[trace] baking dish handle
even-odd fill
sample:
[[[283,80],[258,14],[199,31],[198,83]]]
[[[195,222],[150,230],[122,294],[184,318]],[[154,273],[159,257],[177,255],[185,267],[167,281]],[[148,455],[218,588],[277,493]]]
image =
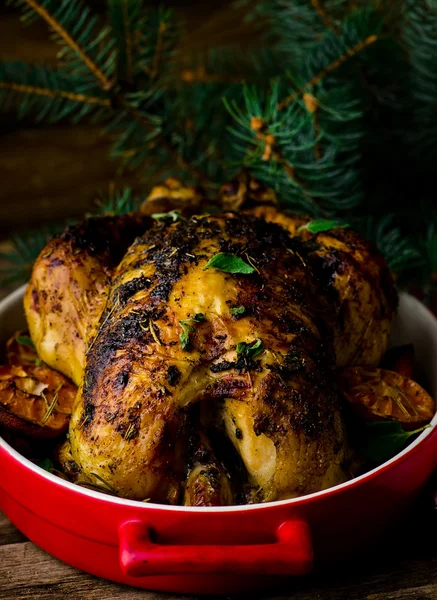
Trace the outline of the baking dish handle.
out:
[[[119,533],[120,542],[119,557],[122,570],[129,576],[140,577],[156,575],[229,573],[244,574],[287,575],[304,575],[312,569],[312,545],[309,527],[305,522],[298,520],[290,520],[281,524],[276,531],[276,541],[272,543],[240,545],[181,545],[161,544],[153,542],[154,532],[144,521],[126,521],[120,526]]]

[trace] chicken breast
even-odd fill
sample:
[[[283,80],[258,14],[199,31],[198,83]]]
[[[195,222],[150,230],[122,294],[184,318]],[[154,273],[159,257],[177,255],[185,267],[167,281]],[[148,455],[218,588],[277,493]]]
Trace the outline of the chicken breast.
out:
[[[284,228],[253,216],[230,214],[196,217],[171,224],[159,223],[131,246],[119,267],[97,333],[89,349],[84,379],[75,404],[69,430],[73,458],[86,477],[106,481],[120,496],[172,503],[182,502],[190,462],[188,438],[194,405],[199,403],[211,412],[217,425],[230,439],[246,468],[247,488],[254,499],[263,501],[303,495],[343,480],[344,435],[333,369],[332,334],[323,318],[311,272],[306,266],[305,247],[299,239],[292,239]],[[209,260],[219,253],[236,256],[253,269],[253,274],[229,273],[207,266]]]

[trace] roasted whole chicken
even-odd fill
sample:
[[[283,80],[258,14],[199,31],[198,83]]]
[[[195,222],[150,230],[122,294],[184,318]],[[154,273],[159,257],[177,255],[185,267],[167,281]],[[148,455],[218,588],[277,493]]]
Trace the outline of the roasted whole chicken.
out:
[[[138,214],[90,219],[52,240],[36,261],[24,301],[30,334],[40,359],[79,386],[71,416],[68,439],[61,452],[82,482],[104,485],[109,492],[130,499],[199,506],[262,502],[296,497],[330,487],[348,479],[345,463],[348,451],[337,383],[336,369],[361,365],[378,365],[385,351],[397,299],[389,269],[375,248],[346,227],[313,233],[306,226],[310,220],[278,210],[274,195],[254,182],[239,182],[226,185],[216,201],[208,205],[201,193],[172,181],[154,190]]]

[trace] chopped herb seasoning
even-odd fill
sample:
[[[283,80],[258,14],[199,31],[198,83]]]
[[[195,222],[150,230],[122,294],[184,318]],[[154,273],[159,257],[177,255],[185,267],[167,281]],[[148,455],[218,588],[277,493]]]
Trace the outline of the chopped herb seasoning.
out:
[[[243,315],[246,311],[246,308],[243,306],[237,306],[239,307],[230,308],[230,313],[234,316],[239,316]]]
[[[44,425],[50,417],[55,409],[58,399],[59,392],[63,386],[61,383],[55,391],[52,403],[49,406],[40,424]],[[47,402],[46,398],[44,397],[44,398],[46,400],[46,404]]]
[[[125,433],[124,438],[127,442],[128,441],[134,438],[138,433],[138,431],[136,425],[133,423],[131,423]]]
[[[205,320],[205,317],[203,313],[196,313],[194,316],[186,320],[179,321],[183,331],[181,332],[179,336],[181,344],[183,350],[188,350],[190,345],[190,339],[189,334],[194,332],[195,328],[190,323],[199,323]]]
[[[248,343],[244,342],[239,342],[236,347],[237,356],[238,358],[242,357],[247,358],[253,358],[258,355],[264,351],[263,341],[259,338],[258,338],[252,342]]]

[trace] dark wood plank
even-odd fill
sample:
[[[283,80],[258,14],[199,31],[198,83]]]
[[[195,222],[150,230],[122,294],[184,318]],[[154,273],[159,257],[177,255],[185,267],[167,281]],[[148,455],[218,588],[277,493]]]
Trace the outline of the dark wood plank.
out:
[[[0,547],[0,597],[4,600],[10,600],[18,598],[22,600],[60,600],[66,598],[74,600],[160,600],[193,599],[195,597],[144,591],[115,584],[92,577],[66,565],[53,558],[29,542]],[[250,595],[250,598],[263,598],[267,600],[282,600],[289,598],[296,600],[429,600],[437,598],[437,554],[430,562],[416,561],[401,562],[397,567],[370,574],[364,573],[359,577],[351,578],[347,570],[338,570],[334,577],[328,575],[302,580],[291,579],[288,585],[279,593]]]
[[[20,600],[62,600],[68,598],[72,600],[176,600],[179,596],[149,592],[114,584],[83,573],[55,559],[29,542],[19,544],[0,547],[0,599],[9,600],[20,598]]]
[[[150,190],[151,183],[133,175],[121,176],[117,174],[117,164],[109,158],[109,144],[100,134],[98,128],[83,125],[72,128],[64,125],[49,129],[26,129],[3,135],[0,150],[0,236],[8,236],[11,232],[28,228],[33,228],[55,222],[59,223],[68,218],[80,218],[88,211],[96,209],[95,200],[99,192],[108,193],[110,183],[117,188],[133,184],[136,190]]]
[[[0,510],[0,546],[9,544],[13,544],[20,543],[26,540],[26,537],[14,527],[2,512]]]

